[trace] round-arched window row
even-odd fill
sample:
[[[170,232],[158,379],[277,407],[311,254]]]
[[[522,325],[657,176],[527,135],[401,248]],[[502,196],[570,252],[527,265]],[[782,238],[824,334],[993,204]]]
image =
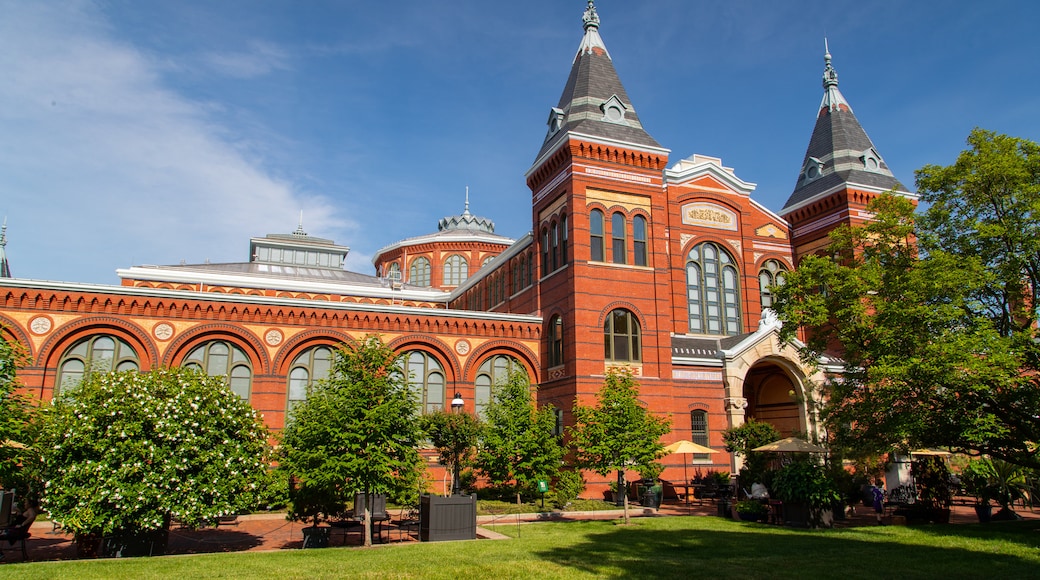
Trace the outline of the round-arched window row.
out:
[[[241,348],[228,341],[216,340],[204,343],[192,349],[182,361],[181,366],[200,370],[211,376],[226,376],[231,390],[248,402],[250,398],[252,374],[252,366],[248,356]]]
[[[689,314],[689,332],[695,334],[724,335],[735,335],[741,332],[740,316],[739,275],[735,261],[729,253],[715,242],[704,242],[696,246],[689,252],[686,265]]]
[[[140,360],[136,351],[126,341],[111,335],[101,334],[88,337],[77,342],[64,352],[59,360],[57,379],[55,385],[55,393],[77,386],[88,374],[94,372],[127,371],[140,371]]]

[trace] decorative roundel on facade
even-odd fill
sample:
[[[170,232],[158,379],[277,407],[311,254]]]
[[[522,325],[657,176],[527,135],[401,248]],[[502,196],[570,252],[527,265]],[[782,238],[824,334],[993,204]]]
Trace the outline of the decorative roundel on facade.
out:
[[[51,319],[46,316],[37,316],[30,321],[29,328],[34,334],[41,335],[48,333],[52,328],[53,324]]]
[[[174,333],[174,328],[168,323],[163,322],[156,325],[153,329],[153,335],[158,339],[162,341],[170,340]]]
[[[456,352],[460,355],[466,355],[470,351],[471,347],[470,343],[464,339],[462,340],[458,340],[455,344],[455,348]]]
[[[265,342],[270,346],[276,346],[280,344],[283,339],[283,335],[281,331],[277,329],[269,329],[265,334]]]

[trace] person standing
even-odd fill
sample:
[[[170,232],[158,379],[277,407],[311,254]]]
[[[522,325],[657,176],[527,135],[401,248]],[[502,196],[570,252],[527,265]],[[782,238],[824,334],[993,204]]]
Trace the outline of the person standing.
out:
[[[871,489],[871,493],[873,506],[876,516],[877,525],[882,525],[882,518],[884,507],[884,492],[881,488],[882,484],[880,480],[877,480]]]

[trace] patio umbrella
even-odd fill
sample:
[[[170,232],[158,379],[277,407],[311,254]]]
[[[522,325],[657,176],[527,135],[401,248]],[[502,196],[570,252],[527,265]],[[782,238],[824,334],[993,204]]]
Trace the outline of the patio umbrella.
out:
[[[912,455],[925,456],[934,456],[943,457],[952,455],[952,453],[948,451],[937,449],[919,449],[917,450],[913,450],[909,453]]]
[[[805,453],[826,453],[827,449],[811,443],[796,437],[789,437],[752,449],[752,451],[759,452],[782,452]]]
[[[6,447],[20,449],[26,449],[27,447],[26,445],[16,441],[9,439],[7,439],[0,443],[0,447]]]
[[[663,448],[667,454],[688,454],[703,453],[710,454],[717,453],[717,451],[708,447],[686,440],[679,440]],[[684,456],[684,486],[688,486],[689,482],[687,475],[687,460]],[[689,493],[687,488],[686,499],[686,503],[689,504]]]

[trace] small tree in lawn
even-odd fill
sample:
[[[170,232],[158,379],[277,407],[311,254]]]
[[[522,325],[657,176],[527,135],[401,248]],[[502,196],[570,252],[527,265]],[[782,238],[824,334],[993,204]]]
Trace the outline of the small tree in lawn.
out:
[[[416,447],[422,438],[415,401],[408,388],[407,380],[398,356],[376,336],[369,336],[363,341],[345,345],[335,353],[329,377],[310,386],[306,400],[294,408],[292,417],[285,429],[279,455],[279,468],[293,479],[291,518],[297,519],[313,518],[316,526],[320,515],[338,514],[357,491],[363,492],[369,499],[375,494],[405,493],[417,482],[422,463]],[[366,546],[371,545],[371,508],[366,504],[364,518]]]
[[[492,485],[499,486],[514,485],[518,504],[524,492],[532,493],[537,480],[553,480],[558,473],[563,456],[563,449],[555,433],[555,409],[549,405],[537,408],[527,376],[524,372],[512,372],[505,383],[496,386],[493,399],[484,410],[485,425],[476,462],[477,467],[489,480]]]
[[[604,476],[616,470],[619,491],[624,494],[624,517],[626,525],[629,520],[625,475],[626,470],[635,469],[644,477],[654,477],[660,473],[662,466],[657,460],[664,453],[660,438],[670,430],[670,420],[655,416],[638,399],[638,385],[630,371],[609,371],[604,385],[598,394],[598,404],[594,407],[576,405],[574,409],[575,423],[570,430],[571,439],[579,466]]]
[[[87,374],[79,386],[64,392],[45,413],[40,443],[45,481],[44,507],[65,529],[78,536],[114,536],[128,538],[166,529],[172,517],[193,528],[254,506],[269,459],[268,432],[256,411],[229,388],[224,377],[212,377],[195,370],[173,368],[141,373],[136,371]]]
[[[422,425],[432,444],[439,451],[442,464],[449,466],[452,471],[452,496],[461,493],[459,479],[461,469],[470,462],[481,431],[481,422],[473,415],[464,411],[454,412],[439,410],[433,413],[423,416]]]

